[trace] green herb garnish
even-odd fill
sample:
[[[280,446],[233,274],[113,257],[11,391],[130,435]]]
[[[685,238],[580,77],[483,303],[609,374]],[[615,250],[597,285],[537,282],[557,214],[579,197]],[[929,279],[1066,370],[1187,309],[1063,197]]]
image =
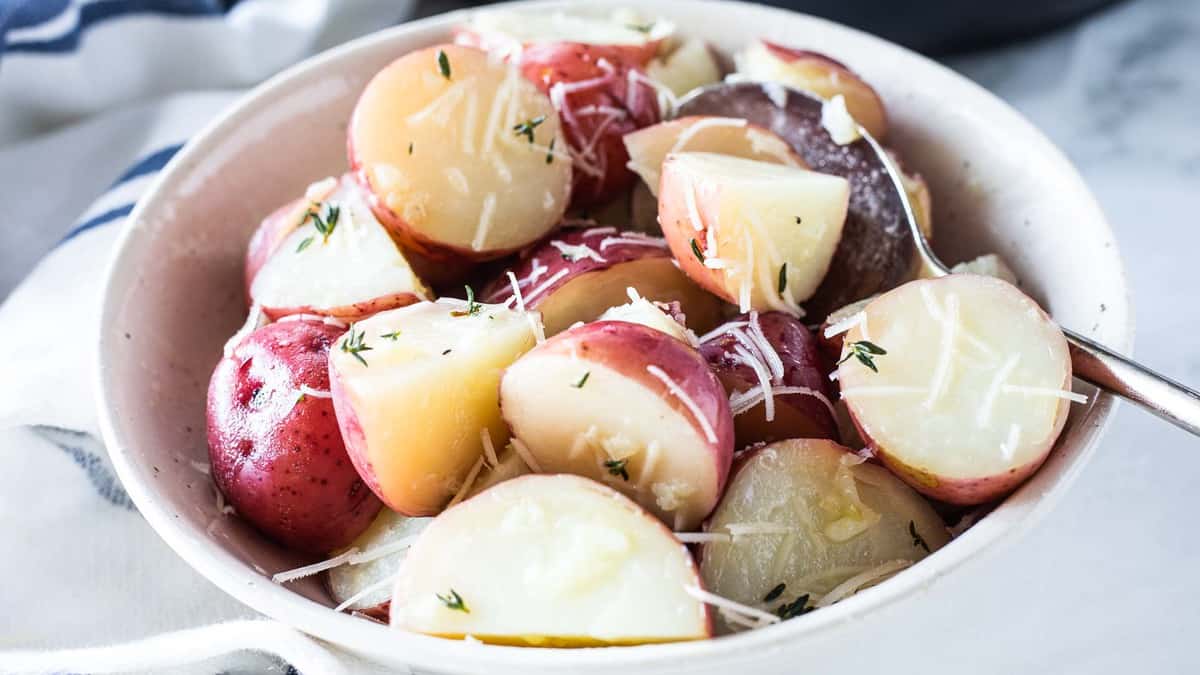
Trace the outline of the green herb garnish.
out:
[[[518,136],[525,136],[531,144],[534,142],[534,130],[545,121],[545,117],[541,115],[525,121],[513,126],[514,133]]]
[[[380,334],[380,338],[388,339],[394,341],[398,339],[401,334],[401,330],[396,330],[394,331]]]
[[[580,389],[584,386],[588,379],[590,375],[590,371],[587,371],[582,375],[580,379],[571,385],[571,386],[575,388]]]
[[[411,141],[408,145],[408,154],[412,156],[414,148],[414,143]]]
[[[466,316],[471,316],[479,314],[483,306],[475,301],[475,295],[471,286],[467,285],[465,287],[467,297],[468,305],[466,310],[455,310],[451,312],[451,316],[457,317]]]
[[[448,57],[444,51],[439,49],[437,55],[437,62],[439,70],[442,76],[447,80],[451,80],[451,66]]]
[[[324,213],[322,216],[321,209],[315,204],[305,213],[304,218],[301,222],[301,225],[311,219],[318,233],[322,235],[323,243],[327,243],[329,238],[334,231],[338,223],[340,215],[340,206],[328,203],[324,203]],[[298,251],[303,249],[298,247]]]
[[[611,475],[618,476],[627,482],[629,479],[629,475],[627,469],[627,459],[621,459],[619,460],[609,460],[604,462],[605,467]]]
[[[809,594],[804,594],[797,597],[793,602],[780,605],[775,612],[782,620],[787,620],[805,614],[816,609],[808,606]]]
[[[910,520],[908,527],[908,531],[913,538],[912,543],[914,547],[920,546],[926,553],[930,553],[931,551],[927,543],[916,529],[915,522]]]
[[[368,366],[367,362],[361,353],[373,349],[364,343],[365,333],[362,331],[355,332],[353,324],[351,326],[347,337],[343,340],[340,348],[343,352],[351,354],[355,358],[364,366]]]
[[[878,372],[877,368],[874,362],[874,356],[885,355],[887,354],[886,350],[866,340],[848,343],[849,350],[845,356],[836,365],[840,365],[853,357],[874,372]]]
[[[700,248],[696,239],[692,238],[690,241],[690,246],[692,251],[694,255],[701,263],[705,263],[705,257],[703,253]]]
[[[295,250],[296,254],[306,249],[313,241],[315,237],[309,236],[301,241]]]
[[[655,24],[656,23],[652,22],[647,24],[626,24],[626,27],[634,31],[647,34],[651,32]]]
[[[435,594],[438,599],[450,610],[459,611],[470,614],[470,611],[463,599],[455,590],[451,588],[448,595]]]
[[[780,583],[771,589],[763,598],[763,602],[770,602],[779,598],[786,589],[786,583]]]
[[[779,271],[778,282],[778,292],[781,296],[786,289],[787,283],[787,264],[785,261],[782,265]]]
[[[546,164],[551,164],[554,158],[553,153],[556,139],[552,138],[549,144],[548,149],[545,160]]]

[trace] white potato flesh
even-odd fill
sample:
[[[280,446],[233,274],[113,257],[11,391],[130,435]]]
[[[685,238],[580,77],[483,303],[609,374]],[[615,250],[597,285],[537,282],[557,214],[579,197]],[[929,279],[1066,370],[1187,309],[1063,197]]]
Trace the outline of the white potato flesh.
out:
[[[844,335],[843,355],[864,339],[888,353],[870,357],[878,373],[853,356],[838,366],[842,395],[863,435],[887,463],[918,490],[958,503],[975,503],[998,496],[1028,475],[1042,462],[1065,423],[1069,405],[1072,369],[1067,344],[1062,332],[1034,301],[1001,279],[957,273],[940,279],[913,281],[876,298],[866,306],[859,321]]]
[[[627,304],[610,307],[598,317],[597,321],[623,321],[640,324],[663,332],[687,344],[695,346],[697,342],[697,337],[675,318],[667,313],[660,304],[638,297]]]
[[[327,571],[327,580],[330,592],[335,602],[339,604],[355,598],[345,609],[352,611],[376,612],[391,598],[392,584],[386,583],[395,577],[408,550],[402,542],[415,542],[416,538],[434,519],[427,517],[407,517],[384,507],[367,530],[349,546],[364,554],[399,549],[382,556],[357,564],[343,564]]]
[[[588,477],[617,489],[678,530],[694,527],[709,513],[719,497],[719,473],[716,458],[705,437],[692,421],[658,391],[603,363],[589,359],[581,352],[575,357],[557,354],[532,354],[516,362],[504,375],[501,391],[504,414],[517,438],[525,443],[542,473],[571,473]]]
[[[850,578],[895,562],[914,563],[950,540],[944,524],[925,500],[882,467],[868,463],[838,444],[825,440],[787,440],[749,452],[734,473],[722,501],[706,525],[707,533],[728,535],[728,539],[703,543],[701,553],[701,571],[707,590],[732,600],[771,612],[807,593],[810,607]],[[783,593],[769,601],[763,599],[780,584],[786,584]]]
[[[632,13],[614,12],[608,16],[578,12],[568,14],[563,12],[494,10],[476,12],[467,26],[467,30],[478,35],[490,47],[511,56],[518,56],[522,46],[539,43],[572,43],[653,48],[653,44],[673,31],[673,25],[664,21],[652,22]]]
[[[695,88],[716,82],[721,79],[721,69],[708,44],[701,39],[690,38],[684,39],[674,51],[647,64],[646,73],[648,77],[671,90],[673,94],[680,97]]]
[[[848,206],[850,184],[843,178],[799,168],[715,154],[686,152],[669,155],[664,167],[659,218],[677,260],[689,276],[738,305],[743,310],[798,312],[798,304],[812,296],[826,274],[842,234]],[[691,243],[706,260],[700,263]]]
[[[403,253],[371,211],[361,187],[350,178],[339,180],[334,191],[309,207],[309,212],[317,213],[323,220],[328,220],[331,209],[337,212],[333,229],[327,238],[319,232],[312,218],[305,219],[302,225],[289,234],[256,275],[251,286],[251,297],[270,314],[277,310],[305,311],[340,316],[362,315],[354,306],[376,303],[381,310],[430,298],[430,292],[412,270]]]
[[[951,268],[951,272],[957,274],[973,274],[994,277],[1014,285],[1018,283],[1017,277],[1009,265],[997,254],[985,254],[969,261],[957,264]]]
[[[393,509],[408,515],[435,515],[454,496],[483,452],[482,430],[486,429],[497,448],[510,438],[499,409],[498,387],[502,371],[536,343],[530,317],[502,306],[475,304],[477,311],[469,314],[467,302],[446,299],[433,303],[426,302],[384,312],[356,324],[330,351],[330,370],[336,413],[351,456],[367,484]],[[357,335],[370,350],[354,352],[350,344]]]
[[[485,642],[534,646],[589,646],[642,644],[704,639],[711,635],[707,609],[684,589],[698,585],[698,575],[690,554],[659,522],[621,494],[581,477],[563,476],[523,476],[497,486],[443,513],[426,529],[402,565],[391,606],[393,627],[450,638],[470,636]]]
[[[623,140],[630,157],[628,166],[641,177],[653,195],[658,196],[660,187],[661,166],[668,154],[682,152],[706,152],[805,168],[805,163],[782,138],[770,131],[749,123],[745,119],[713,116],[690,116],[653,125],[625,135]]]
[[[350,126],[350,160],[371,187],[386,224],[411,238],[417,249],[448,250],[470,257],[491,257],[520,248],[541,237],[559,222],[566,208],[571,186],[571,162],[558,159],[547,161],[551,142],[563,148],[559,119],[549,99],[521,76],[516,66],[500,62],[477,49],[453,45],[443,45],[409,53],[377,73],[359,98]]]

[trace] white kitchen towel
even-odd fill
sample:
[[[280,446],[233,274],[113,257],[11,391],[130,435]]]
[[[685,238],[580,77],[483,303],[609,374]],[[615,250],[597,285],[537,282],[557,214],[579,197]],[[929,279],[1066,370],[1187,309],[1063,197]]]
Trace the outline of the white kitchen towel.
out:
[[[0,293],[28,274],[0,307],[0,425],[0,577],[0,672],[303,672],[307,675],[361,671],[365,666],[277,623],[261,620],[199,576],[162,543],[137,512],[115,476],[97,436],[94,399],[89,384],[96,343],[100,280],[116,233],[132,205],[184,142],[250,86],[313,52],[404,19],[414,10],[409,0],[0,0],[0,201],[4,232],[0,254]],[[31,273],[23,263],[48,250]]]

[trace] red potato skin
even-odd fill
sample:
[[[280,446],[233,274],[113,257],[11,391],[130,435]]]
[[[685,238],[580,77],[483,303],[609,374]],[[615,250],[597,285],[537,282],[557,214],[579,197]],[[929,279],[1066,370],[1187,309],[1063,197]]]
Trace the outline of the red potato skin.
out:
[[[815,438],[841,442],[836,420],[823,402],[812,396],[801,394],[775,395],[776,417],[772,422],[766,422],[763,404],[758,405],[735,418],[738,447],[742,448],[759,443],[795,438]],[[832,402],[834,397],[828,376],[832,369],[831,363],[820,350],[816,338],[800,321],[782,312],[766,312],[758,315],[763,333],[782,361],[784,368],[783,385],[807,387],[821,393]],[[729,393],[744,391],[758,384],[758,379],[752,368],[729,358],[738,340],[729,335],[723,335],[701,345],[701,353]],[[781,418],[779,410],[781,406],[792,409],[793,415]],[[749,321],[749,315],[744,313],[731,321]]]
[[[703,437],[703,432],[690,409],[659,380],[646,370],[647,364],[656,365],[691,398],[712,427],[717,442],[710,445],[716,454],[718,473],[718,495],[724,491],[732,461],[735,438],[734,423],[724,388],[704,359],[696,350],[663,332],[638,324],[621,321],[598,321],[574,328],[549,339],[529,353],[575,355],[604,365],[658,393],[681,415],[690,420]]]
[[[300,198],[283,205],[266,217],[254,232],[247,247],[244,271],[245,291],[247,302],[251,301],[250,289],[258,272],[287,237],[300,225],[306,206],[304,198]]]
[[[822,62],[832,67],[838,68],[846,71],[853,72],[848,66],[824,54],[818,52],[788,47],[765,39],[760,41],[772,55],[786,62],[792,62],[800,60],[814,60]]]
[[[430,515],[428,514],[408,514],[398,510],[386,501],[384,491],[378,481],[377,474],[366,452],[367,442],[360,422],[352,406],[342,404],[349,399],[338,374],[329,363],[327,367],[327,376],[332,396],[332,405],[336,412],[336,420],[349,458],[361,479],[375,496],[390,508],[406,515]]]
[[[872,107],[878,112],[877,118],[873,116],[862,121],[869,122],[864,124],[878,140],[882,140],[888,130],[888,119],[887,110],[877,92],[856,73],[845,64],[819,52],[793,48],[765,40],[760,40],[767,51],[777,58],[787,63],[806,61],[820,64],[833,71],[840,71],[846,78],[861,86],[860,91],[874,101]]]
[[[600,175],[584,170],[577,161],[574,169],[570,209],[577,209],[603,204],[632,186],[636,177],[626,166],[629,157],[622,139],[625,134],[657,123],[662,118],[654,88],[642,81],[629,85],[629,71],[641,72],[645,62],[629,61],[628,47],[564,43],[530,45],[521,55],[520,67],[523,75],[541,91],[548,94],[557,83],[566,85],[602,78],[593,87],[564,94],[565,109],[558,109],[565,134],[574,154],[585,153],[594,142],[594,164],[598,165]],[[624,112],[624,117],[607,122],[608,116],[600,114],[581,114],[574,112],[589,106],[614,108]]]
[[[692,241],[707,242],[710,225],[704,217],[705,212],[716,211],[717,189],[709,183],[695,184],[682,172],[676,169],[677,162],[675,157],[669,155],[662,164],[658,205],[658,221],[664,236],[681,270],[701,287],[730,304],[738,304],[734,291],[726,288],[724,270],[707,268],[691,249]],[[687,211],[685,199],[671,197],[693,192],[700,217],[701,230],[696,230]]]
[[[307,306],[291,307],[263,307],[263,314],[274,322],[283,317],[296,314],[315,314],[323,316],[327,316],[348,322],[359,321],[379,312],[406,306],[421,301],[420,297],[413,293],[405,292],[378,297],[370,300],[337,307],[330,309],[318,309]]]
[[[349,460],[330,399],[308,396],[297,402],[297,390],[302,384],[319,391],[328,389],[328,349],[344,331],[317,321],[292,321],[264,326],[247,336],[215,369],[208,390],[207,431],[212,474],[217,486],[242,517],[272,539],[289,548],[319,555],[350,544],[372,521],[382,505],[363,483]]]

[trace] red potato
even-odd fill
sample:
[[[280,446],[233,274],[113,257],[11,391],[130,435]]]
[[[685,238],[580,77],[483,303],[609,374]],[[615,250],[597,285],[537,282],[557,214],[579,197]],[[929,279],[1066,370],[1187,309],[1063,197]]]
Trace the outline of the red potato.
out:
[[[900,198],[875,151],[864,138],[842,146],[834,141],[822,120],[825,106],[820,100],[774,83],[761,84],[742,82],[705,88],[680,103],[678,115],[715,115],[742,118],[768,129],[787,140],[808,165],[817,171],[845,177],[850,183],[850,200],[842,237],[825,278],[816,292],[803,306],[810,316],[823,317],[840,307],[896,286],[910,279],[917,265],[912,238],[905,219]]]
[[[496,61],[482,51],[455,45],[441,45],[409,53],[384,68],[367,84],[355,107],[347,136],[350,164],[369,193],[376,216],[410,249],[431,258],[456,262],[493,259],[517,250],[541,238],[558,224],[567,206],[572,172],[569,162],[560,160],[549,148],[551,143],[563,144],[562,129],[550,100],[523,78],[514,66]]]
[[[840,360],[842,354],[845,322],[858,320],[858,315],[876,296],[871,296],[838,309],[829,315],[819,327],[816,334],[817,339],[823,353],[832,363]]]
[[[938,550],[950,540],[946,528],[931,506],[884,468],[868,462],[828,440],[786,440],[757,449],[739,457],[725,495],[705,527],[710,539],[700,548],[701,572],[707,588],[722,597],[787,618],[830,604],[882,580]],[[737,627],[736,618],[722,612],[726,629]]]
[[[724,389],[695,349],[658,330],[628,322],[606,321],[575,327],[538,346],[507,369],[500,383],[501,408],[514,436],[527,447],[535,471],[584,475],[616,488],[678,530],[694,527],[712,510],[720,496],[732,458],[734,438],[733,423]]]
[[[378,314],[352,326],[330,355],[329,366],[333,402],[350,457],[369,487],[392,509],[410,516],[432,515],[440,512],[466,482],[478,460],[484,455],[483,430],[501,448],[509,433],[500,415],[498,387],[502,370],[534,345],[536,317],[502,307],[444,299],[434,303],[420,303]]]
[[[839,435],[829,379],[830,363],[821,353],[816,339],[803,324],[790,315],[778,312],[741,315],[706,336],[699,349],[730,395],[738,448],[791,438],[821,438],[838,441]]]
[[[799,303],[811,297],[822,281],[837,249],[846,215],[850,188],[846,179],[799,168],[709,153],[685,152],[668,155],[662,166],[658,220],[674,255],[684,273],[702,287],[745,310],[776,310],[801,315]]]
[[[887,132],[887,116],[882,100],[873,88],[845,65],[825,55],[811,51],[786,47],[766,40],[753,43],[734,57],[738,73],[757,81],[777,82],[783,85],[810,92],[824,99],[831,99],[839,95],[843,96],[850,115],[876,139],[882,140]]]
[[[1046,458],[1063,427],[1071,400],[1087,400],[1070,391],[1072,372],[1069,352],[1062,332],[1032,299],[1000,279],[957,273],[940,279],[912,281],[871,301],[857,317],[841,324],[846,330],[838,374],[842,396],[863,439],[889,468],[920,492],[954,504],[979,504],[1006,494],[1034,472]]]
[[[431,293],[413,271],[406,257],[371,211],[364,190],[351,175],[314,184],[302,202],[289,204],[267,218],[249,246],[247,270],[250,298],[272,320],[291,314],[315,314],[353,321],[377,312],[428,299]],[[272,241],[274,246],[263,256]]]
[[[606,16],[537,11],[527,12],[503,10],[475,12],[468,23],[454,29],[456,43],[481,49],[518,61],[523,59],[525,51],[538,45],[559,44],[587,46],[604,50],[604,55],[612,62],[644,67],[660,52],[663,40],[673,32],[673,26],[666,21],[647,21],[639,17],[623,16],[616,12]]]
[[[659,194],[662,164],[669,154],[677,152],[706,152],[798,167],[808,167],[782,138],[773,133],[739,118],[707,116],[690,116],[661,123],[627,134],[623,140],[630,158],[628,166],[639,175],[655,197]]]
[[[657,123],[665,114],[658,91],[638,65],[616,60],[611,50],[601,46],[564,43],[536,44],[522,52],[520,67],[525,77],[548,95],[561,119],[568,144],[574,171],[574,183],[571,195],[572,208],[588,207],[606,202],[632,185],[634,177],[625,166],[629,158],[622,140],[626,133]]]
[[[328,394],[328,350],[343,330],[315,321],[288,321],[259,328],[240,341],[217,365],[210,381],[207,405],[207,430],[212,474],[218,487],[240,516],[272,539],[292,549],[308,552],[325,552],[346,545],[368,527],[381,505],[355,471],[342,439]]]
[[[550,647],[573,647],[646,644],[711,638],[711,621],[706,606],[696,598],[700,581],[691,555],[660,522],[618,492],[582,477],[531,475],[507,481],[440,514],[422,534],[403,562],[391,604],[391,623],[396,628],[454,639],[470,636],[485,643]]]
[[[580,321],[592,321],[607,309],[626,301],[628,288],[634,288],[643,298],[663,302],[679,302],[691,328],[704,331],[718,323],[722,307],[718,299],[700,289],[676,268],[663,239],[630,232],[620,232],[610,226],[583,230],[564,230],[553,239],[528,253],[512,270],[520,289],[526,308],[540,312],[548,335],[553,335]],[[504,275],[491,283],[480,295],[486,303],[511,303],[513,291],[508,275]]]
[[[671,336],[692,347],[698,346],[698,337],[686,327],[686,317],[677,302],[663,303],[648,300],[637,295],[636,291],[630,290],[631,299],[629,303],[612,307],[606,310],[598,317],[596,321],[623,321],[647,326]]]

